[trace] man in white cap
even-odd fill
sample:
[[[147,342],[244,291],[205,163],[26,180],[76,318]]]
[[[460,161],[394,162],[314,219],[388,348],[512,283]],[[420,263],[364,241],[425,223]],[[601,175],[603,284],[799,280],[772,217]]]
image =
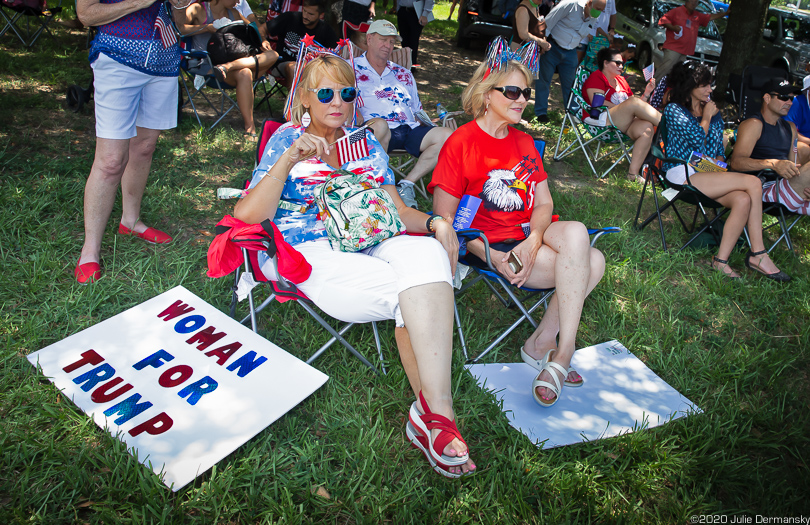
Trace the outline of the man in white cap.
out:
[[[798,138],[800,144],[804,144],[810,147],[810,74],[803,79],[802,92],[794,98],[789,112],[784,119],[794,123],[798,130]]]
[[[402,42],[395,26],[387,20],[376,20],[370,26],[367,32],[368,51],[355,60],[355,70],[358,88],[363,104],[359,109],[364,119],[368,121],[380,142],[388,151],[403,149],[418,159],[411,171],[397,186],[400,195],[408,206],[416,207],[414,183],[433,170],[437,163],[439,151],[452,132],[451,128],[426,126],[418,122],[414,114],[422,109],[414,78],[410,71],[389,60],[396,42]]]
[[[754,172],[770,169],[777,173],[780,177],[777,182],[765,182],[762,199],[765,202],[780,202],[794,212],[806,215],[810,213],[810,167],[809,158],[810,148],[797,148],[798,135],[797,126],[784,118],[791,109],[793,97],[797,90],[787,79],[772,78],[763,86],[761,111],[740,124],[737,135],[737,141],[729,163],[731,171]]]

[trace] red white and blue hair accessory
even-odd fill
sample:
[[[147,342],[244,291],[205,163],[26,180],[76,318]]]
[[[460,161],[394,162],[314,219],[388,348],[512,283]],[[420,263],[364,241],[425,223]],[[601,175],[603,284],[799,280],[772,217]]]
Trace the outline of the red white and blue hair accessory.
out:
[[[333,49],[327,48],[318,43],[314,40],[314,36],[306,34],[301,40],[294,76],[290,89],[289,95],[286,101],[284,109],[284,116],[287,121],[291,120],[292,116],[292,102],[295,96],[303,69],[308,63],[319,56],[331,55],[348,62],[354,72],[354,54],[352,44],[349,39],[343,39],[339,40],[337,46]],[[359,96],[355,99],[351,125],[354,126],[356,122],[358,100],[361,100]],[[347,50],[348,59],[340,54]]]
[[[503,37],[497,36],[489,45],[486,54],[486,60],[488,68],[483,78],[485,79],[494,71],[498,71],[505,67],[509,61],[516,61],[521,63],[527,67],[535,76],[539,74],[539,59],[538,46],[535,41],[529,41],[515,51],[511,50],[509,44]]]

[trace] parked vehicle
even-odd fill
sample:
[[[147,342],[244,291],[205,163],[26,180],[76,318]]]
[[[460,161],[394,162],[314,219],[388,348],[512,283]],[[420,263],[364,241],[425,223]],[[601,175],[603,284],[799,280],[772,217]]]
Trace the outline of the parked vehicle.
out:
[[[791,79],[795,82],[800,82],[810,71],[810,14],[782,8],[773,8],[769,8],[765,26],[760,42],[758,57],[756,63],[765,66],[783,69],[790,74]]]
[[[468,48],[471,40],[482,39],[489,41],[497,35],[509,40],[512,34],[512,23],[514,11],[520,0],[462,0],[459,8],[457,38],[457,47]]]
[[[684,2],[675,0],[616,0],[617,12],[617,21],[616,28],[618,33],[625,37],[628,41],[637,45],[636,59],[640,67],[646,67],[656,58],[660,60],[663,56],[663,45],[665,41],[665,28],[658,25],[659,18]],[[695,54],[689,57],[713,65],[717,65],[722,47],[722,37],[715,23],[711,21],[707,26],[699,28]],[[715,8],[709,0],[700,0],[697,10],[704,13],[716,13]]]

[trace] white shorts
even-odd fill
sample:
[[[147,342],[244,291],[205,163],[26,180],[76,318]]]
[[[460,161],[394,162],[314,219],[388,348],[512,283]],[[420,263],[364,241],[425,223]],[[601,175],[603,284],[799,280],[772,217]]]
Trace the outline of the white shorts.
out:
[[[295,247],[312,266],[312,276],[298,286],[319,308],[332,317],[343,321],[360,323],[393,319],[398,327],[403,327],[404,323],[399,306],[399,293],[412,287],[430,283],[445,282],[452,286],[452,280],[448,255],[443,246],[434,238],[402,235],[387,240],[362,252],[352,253],[333,251],[327,238],[300,244]],[[272,280],[276,276],[271,261],[267,261],[261,268],[263,273]]]
[[[167,77],[155,76],[140,72],[116,61],[101,52],[92,65],[94,73],[94,92],[96,127],[96,137],[108,139],[130,139],[138,135],[136,127],[157,130],[171,129],[177,126],[178,80],[177,76]]]
[[[686,173],[683,165],[678,165],[668,170],[665,176],[667,180],[674,184],[681,185],[686,184]],[[690,178],[696,171],[692,166],[686,165],[688,172]]]

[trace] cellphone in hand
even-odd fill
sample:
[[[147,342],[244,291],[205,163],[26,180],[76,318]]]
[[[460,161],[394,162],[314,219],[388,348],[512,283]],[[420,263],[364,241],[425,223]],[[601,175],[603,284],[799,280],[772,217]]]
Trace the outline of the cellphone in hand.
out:
[[[509,266],[511,271],[515,274],[519,273],[523,269],[523,265],[521,261],[517,255],[513,251],[509,251],[509,256],[507,262]]]

